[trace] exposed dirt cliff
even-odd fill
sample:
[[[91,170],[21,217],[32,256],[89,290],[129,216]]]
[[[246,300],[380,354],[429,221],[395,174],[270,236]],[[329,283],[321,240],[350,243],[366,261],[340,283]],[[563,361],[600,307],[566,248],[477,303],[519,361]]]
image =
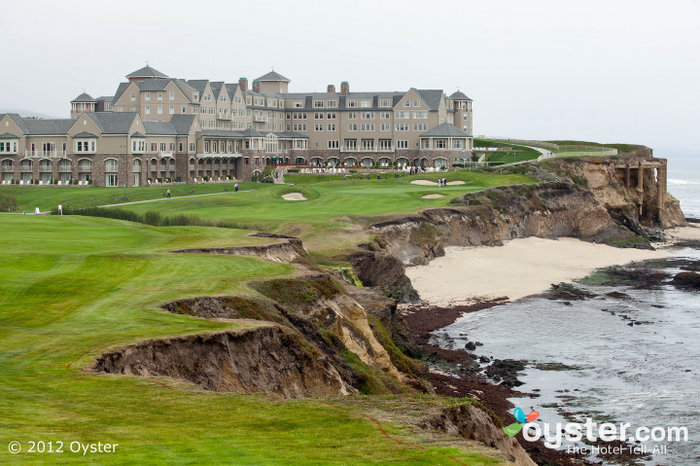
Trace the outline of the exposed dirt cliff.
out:
[[[351,393],[356,391],[344,381],[336,369],[321,352],[304,341],[298,334],[278,326],[268,325],[236,332],[227,332],[160,339],[143,342],[103,354],[96,362],[94,369],[102,372],[146,376],[165,376],[194,383],[208,390],[247,393],[264,393],[286,398],[298,398],[312,396],[325,396]]]
[[[536,464],[518,442],[515,438],[509,437],[502,430],[491,418],[485,410],[473,405],[465,405],[446,409],[441,413],[423,422],[424,427],[445,432],[459,435],[467,439],[476,441],[487,446],[498,450],[505,454],[507,460],[519,466],[524,465],[532,466]]]

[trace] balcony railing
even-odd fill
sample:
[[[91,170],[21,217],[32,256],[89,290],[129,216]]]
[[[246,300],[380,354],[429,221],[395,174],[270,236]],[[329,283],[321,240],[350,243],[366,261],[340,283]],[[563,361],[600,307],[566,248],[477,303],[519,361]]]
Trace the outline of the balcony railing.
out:
[[[66,157],[66,151],[58,150],[49,151],[37,150],[34,151],[30,150],[25,150],[25,157],[49,157],[47,158],[56,157]]]
[[[385,152],[387,153],[396,151],[394,146],[382,147],[370,147],[344,146],[340,146],[340,152],[373,152],[380,153]]]

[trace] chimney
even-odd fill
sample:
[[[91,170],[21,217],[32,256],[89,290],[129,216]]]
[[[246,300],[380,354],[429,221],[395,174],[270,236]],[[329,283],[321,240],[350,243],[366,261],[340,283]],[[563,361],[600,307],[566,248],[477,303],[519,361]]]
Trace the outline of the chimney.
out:
[[[349,83],[346,81],[342,81],[341,84],[341,94],[345,95],[349,94]]]
[[[327,93],[335,93],[336,91],[335,86],[332,84],[328,84],[327,89]]]
[[[254,79],[256,80],[253,80],[252,88],[253,92],[258,93],[260,92],[260,82],[258,79]]]
[[[246,92],[248,89],[248,81],[246,77],[240,77],[238,83],[240,88],[242,92]]]

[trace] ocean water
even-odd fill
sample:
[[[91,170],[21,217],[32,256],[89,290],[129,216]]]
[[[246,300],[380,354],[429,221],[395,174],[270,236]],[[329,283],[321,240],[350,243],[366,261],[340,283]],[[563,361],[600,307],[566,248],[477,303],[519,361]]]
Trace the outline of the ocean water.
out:
[[[464,316],[445,329],[459,348],[468,340],[482,342],[476,353],[490,358],[527,360],[532,362],[519,378],[525,384],[515,389],[540,396],[511,399],[513,403],[524,411],[537,410],[543,431],[545,421],[553,428],[558,422],[564,425],[569,419],[583,422],[590,417],[598,421],[629,422],[632,427],[688,427],[688,442],[645,441],[640,444],[651,456],[645,464],[700,465],[700,293],[679,290],[669,285],[657,290],[635,290],[628,287],[581,286],[595,293],[598,297],[566,304],[562,301],[531,297]],[[700,219],[700,156],[669,157],[668,191],[678,199],[686,216]],[[558,363],[574,367],[578,370],[547,370],[536,363]],[[678,255],[700,261],[700,250],[684,249]],[[612,291],[623,292],[632,299],[617,299],[604,295]],[[668,267],[667,272],[674,274],[681,270]],[[639,325],[628,325],[637,320]]]
[[[686,155],[668,156],[668,163],[667,187],[670,194],[680,200],[682,210],[687,217],[700,219],[700,153],[696,156],[690,155]]]

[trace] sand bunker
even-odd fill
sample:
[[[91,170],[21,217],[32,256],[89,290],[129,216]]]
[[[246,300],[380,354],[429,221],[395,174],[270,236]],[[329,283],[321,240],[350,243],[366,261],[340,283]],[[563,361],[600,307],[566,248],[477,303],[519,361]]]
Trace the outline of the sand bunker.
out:
[[[424,186],[438,186],[437,182],[432,181],[428,180],[414,180],[410,182],[412,184]],[[461,185],[466,184],[465,181],[451,181],[446,183],[448,184],[446,185]]]
[[[422,199],[436,199],[446,197],[442,194],[429,194],[421,196]]]
[[[295,193],[289,193],[282,195],[283,199],[287,200],[288,201],[303,201],[308,200],[302,195],[304,194],[297,192],[293,192]]]

